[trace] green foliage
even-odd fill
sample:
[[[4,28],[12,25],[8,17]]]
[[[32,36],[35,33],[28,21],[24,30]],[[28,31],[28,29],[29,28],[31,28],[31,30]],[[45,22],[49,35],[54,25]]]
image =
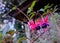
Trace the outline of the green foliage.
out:
[[[13,7],[12,10],[15,10],[16,8],[17,7]]]
[[[44,14],[43,15],[50,13],[50,10],[51,8],[54,4],[49,5],[48,3],[45,7],[44,5]]]
[[[54,4],[49,5],[48,3],[45,7],[44,5],[44,11],[52,7]]]
[[[36,1],[33,1],[31,5],[28,9],[27,13],[30,18],[30,19],[35,15],[34,12],[31,12],[33,9],[35,5]]]
[[[43,16],[51,12],[51,10],[50,10],[54,4],[48,5],[50,4],[48,4],[43,7],[45,8],[42,8],[42,9],[44,13],[41,15]],[[38,12],[40,11],[39,9]]]
[[[2,42],[2,33],[0,31],[0,42]]]
[[[2,33],[0,33],[0,38],[2,38]]]
[[[0,40],[0,43],[4,42],[2,41],[4,40]]]
[[[33,1],[31,5],[28,9],[27,14],[28,14],[32,11],[34,6],[35,6],[36,1]]]
[[[5,34],[8,34],[12,35],[16,32],[14,30],[10,30],[10,31]]]
[[[20,43],[25,40],[26,40],[26,39],[25,35],[24,37],[22,37],[18,39],[18,43]]]
[[[49,4],[48,3],[45,7],[44,5],[44,10],[48,9],[49,8]]]
[[[30,14],[29,13],[30,19],[35,15],[34,12],[32,12]]]
[[[35,5],[36,1],[33,1],[31,6],[29,8],[32,10]]]

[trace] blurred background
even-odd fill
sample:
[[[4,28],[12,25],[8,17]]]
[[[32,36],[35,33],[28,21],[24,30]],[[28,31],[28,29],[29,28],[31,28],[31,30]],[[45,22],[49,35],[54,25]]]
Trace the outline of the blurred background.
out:
[[[37,33],[31,34],[31,32],[28,25],[27,26],[27,22],[30,21],[27,19],[31,17],[28,15],[27,16],[27,11],[30,6],[32,5],[33,6],[31,3],[35,0],[0,0],[0,43],[60,43],[60,1],[58,0],[37,0],[37,1],[34,6],[33,9],[29,14],[32,12],[33,12],[37,13],[38,9],[40,11],[42,9],[47,5],[47,7],[45,8],[51,9],[49,8],[48,8],[52,3],[53,5],[51,8],[52,8],[54,13],[53,12],[53,16],[52,18],[49,14],[50,28],[50,30],[42,35],[38,38],[35,38],[39,35],[35,34]],[[38,12],[41,13],[42,15],[42,12]]]

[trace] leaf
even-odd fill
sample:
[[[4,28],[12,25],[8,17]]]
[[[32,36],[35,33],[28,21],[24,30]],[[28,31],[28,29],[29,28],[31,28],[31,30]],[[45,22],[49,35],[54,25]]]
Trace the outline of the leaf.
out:
[[[45,7],[44,5],[44,10],[48,9],[49,8],[49,4],[48,3]]]
[[[32,10],[29,8],[28,9],[27,14],[29,14]]]
[[[48,3],[45,7],[44,5],[44,10],[48,10],[47,9],[52,7],[54,4],[49,5]]]
[[[13,30],[9,30],[11,31],[7,32],[7,34],[13,35],[15,31]]]
[[[49,13],[50,11],[48,8],[46,13]]]
[[[35,14],[33,13],[35,12],[32,12],[30,18],[31,20]]]
[[[18,39],[18,43],[20,43],[25,40],[26,40],[26,39],[25,35],[24,37],[22,37]]]
[[[2,39],[2,33],[0,31],[0,43]]]
[[[29,8],[32,10],[35,5],[36,1],[33,1],[31,6]]]
[[[15,10],[16,8],[17,7],[13,7],[12,10]]]
[[[2,37],[2,33],[0,33],[0,39]]]
[[[50,7],[51,8],[54,4],[51,4]]]
[[[56,12],[58,10],[57,5],[54,7],[54,12]]]
[[[28,9],[27,14],[28,14],[32,11],[34,6],[35,6],[36,1],[33,1],[31,5]]]

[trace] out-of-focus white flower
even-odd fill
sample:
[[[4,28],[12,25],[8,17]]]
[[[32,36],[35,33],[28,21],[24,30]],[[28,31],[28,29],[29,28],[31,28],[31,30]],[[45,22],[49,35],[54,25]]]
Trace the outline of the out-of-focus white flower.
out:
[[[5,20],[2,22],[7,23],[8,23],[8,20]]]
[[[5,3],[4,5],[1,1],[0,3],[0,14],[5,12]]]

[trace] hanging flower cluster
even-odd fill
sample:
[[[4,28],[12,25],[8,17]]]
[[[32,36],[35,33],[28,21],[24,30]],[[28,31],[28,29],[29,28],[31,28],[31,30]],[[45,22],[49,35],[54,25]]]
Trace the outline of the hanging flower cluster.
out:
[[[44,29],[47,28],[47,26],[49,26],[49,16],[47,14],[50,14],[51,11],[53,13],[51,9],[54,4],[49,5],[48,3],[46,6],[44,6],[45,7],[37,11],[38,14],[41,10],[43,13],[40,16],[42,16],[41,19],[38,19],[38,21],[37,22],[33,21],[33,17],[36,15],[37,16],[36,14],[34,14],[34,11],[32,11],[35,4],[37,2],[33,1],[32,6],[29,7],[28,11],[27,11],[28,16],[30,15],[30,16],[32,16],[32,18],[30,17],[31,20],[28,22],[28,24],[31,30],[33,31],[33,30],[39,30],[40,28],[44,28]],[[56,11],[53,9],[53,11]],[[43,17],[44,15],[45,17]],[[29,10],[29,9],[31,9]],[[32,11],[32,12],[31,11]],[[33,16],[34,15],[34,16]]]
[[[42,28],[45,29],[43,28],[47,28],[48,25],[49,27],[49,23],[48,16],[44,17],[46,18],[38,19],[36,23],[35,24],[33,20],[32,20],[29,22],[28,23],[29,26],[32,31],[34,30],[38,30]]]

